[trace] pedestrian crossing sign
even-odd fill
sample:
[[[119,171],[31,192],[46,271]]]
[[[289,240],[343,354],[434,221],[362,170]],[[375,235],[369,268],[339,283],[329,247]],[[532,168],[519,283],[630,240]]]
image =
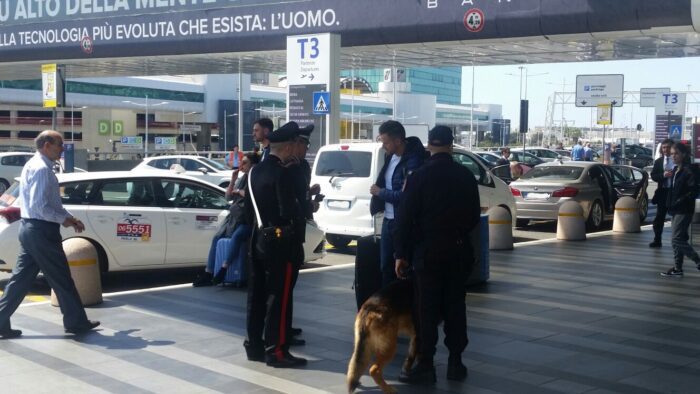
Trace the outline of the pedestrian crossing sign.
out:
[[[680,140],[682,135],[682,127],[679,125],[671,125],[669,133],[669,138],[675,140]]]
[[[313,113],[316,115],[326,115],[330,114],[331,106],[330,92],[324,91],[320,91],[318,92],[313,92]]]

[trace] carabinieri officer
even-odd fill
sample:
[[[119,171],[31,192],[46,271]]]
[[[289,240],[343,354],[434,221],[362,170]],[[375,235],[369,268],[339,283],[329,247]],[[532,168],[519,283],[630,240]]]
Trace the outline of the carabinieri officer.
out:
[[[270,147],[270,155],[253,169],[249,175],[249,187],[245,202],[247,210],[256,217],[252,240],[247,315],[247,339],[244,344],[248,359],[252,361],[264,361],[270,366],[278,368],[287,368],[305,365],[306,359],[295,357],[289,353],[289,334],[293,293],[294,257],[298,235],[293,234],[301,217],[294,193],[293,178],[284,164],[294,152],[293,140],[297,137],[299,130],[297,123],[290,122],[269,135]]]

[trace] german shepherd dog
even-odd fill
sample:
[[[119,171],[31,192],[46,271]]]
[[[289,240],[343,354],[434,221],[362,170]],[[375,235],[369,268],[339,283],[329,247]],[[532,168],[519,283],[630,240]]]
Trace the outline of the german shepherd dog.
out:
[[[399,280],[389,285],[372,295],[362,306],[356,317],[354,329],[354,351],[348,367],[347,378],[348,393],[353,393],[359,385],[360,378],[367,369],[374,355],[375,359],[369,370],[371,376],[384,393],[395,393],[396,389],[386,383],[383,377],[384,366],[391,362],[396,352],[398,335],[403,334],[410,337],[410,343],[407,357],[403,364],[402,371],[407,372],[411,369],[416,357],[416,334],[413,318],[413,282],[409,280]]]

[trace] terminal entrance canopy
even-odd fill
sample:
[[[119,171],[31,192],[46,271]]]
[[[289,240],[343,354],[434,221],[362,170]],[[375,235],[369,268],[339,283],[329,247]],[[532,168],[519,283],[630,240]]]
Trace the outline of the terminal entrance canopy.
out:
[[[65,64],[71,77],[98,76],[227,73],[240,70],[244,72],[284,72],[286,36],[335,32],[341,36],[343,64],[349,64],[351,59],[361,59],[363,67],[381,67],[394,63],[405,66],[444,65],[542,63],[671,57],[700,56],[700,0],[318,0],[296,1],[242,0],[0,0],[0,76],[4,79],[29,79],[37,77],[39,63],[58,62]]]

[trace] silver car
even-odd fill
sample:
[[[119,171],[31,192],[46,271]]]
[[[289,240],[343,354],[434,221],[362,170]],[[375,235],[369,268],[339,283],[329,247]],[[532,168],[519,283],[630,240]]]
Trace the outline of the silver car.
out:
[[[565,202],[571,200],[579,202],[583,209],[588,229],[593,231],[599,229],[604,221],[612,218],[615,203],[621,196],[631,196],[639,202],[640,220],[646,219],[648,208],[648,198],[646,191],[648,180],[647,173],[631,166],[610,166],[595,162],[556,161],[538,165],[518,179],[510,184],[511,191],[516,201],[518,215],[517,226],[526,226],[530,220],[557,220],[560,206]]]

